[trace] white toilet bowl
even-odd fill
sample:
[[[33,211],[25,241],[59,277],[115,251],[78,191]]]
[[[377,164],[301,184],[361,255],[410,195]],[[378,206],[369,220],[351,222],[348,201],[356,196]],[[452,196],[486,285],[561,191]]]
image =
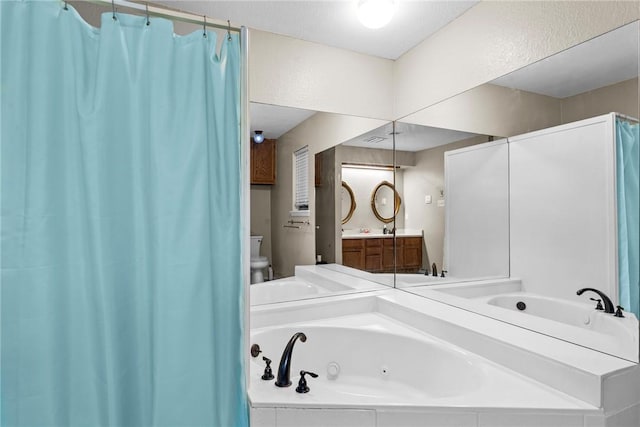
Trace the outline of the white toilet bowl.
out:
[[[251,275],[250,282],[251,284],[264,282],[264,270],[269,264],[268,258],[259,254],[263,236],[251,236],[251,250],[250,267]]]
[[[250,282],[251,284],[260,283],[264,282],[264,270],[269,264],[268,258],[263,256],[259,256],[257,257],[251,258],[250,263],[251,278]]]

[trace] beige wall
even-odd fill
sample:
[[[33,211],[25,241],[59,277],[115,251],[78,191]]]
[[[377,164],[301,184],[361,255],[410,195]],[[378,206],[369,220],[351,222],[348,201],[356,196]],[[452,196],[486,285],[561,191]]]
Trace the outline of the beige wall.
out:
[[[393,116],[393,61],[279,35],[255,30],[251,30],[249,63],[250,81],[250,101],[325,112],[353,115],[391,120]]]
[[[571,97],[561,99],[503,87],[490,84],[485,84],[406,117],[402,120],[410,123],[502,137],[513,136],[562,124],[612,112],[618,112],[634,117],[639,116],[639,105],[638,78],[608,86]]]
[[[424,234],[423,247],[423,267],[436,263],[439,272],[442,268],[443,259],[445,208],[437,206],[437,201],[440,197],[440,190],[444,190],[446,199],[446,190],[444,186],[444,152],[488,141],[486,135],[472,138],[422,151],[416,153],[416,166],[403,169],[404,183],[402,190],[406,213],[405,220],[406,228],[423,230]],[[424,204],[426,194],[433,198],[431,204]]]
[[[549,127],[560,124],[561,110],[561,101],[555,98],[489,84],[485,84],[441,102],[433,106],[419,111],[402,119],[404,122],[494,136],[511,136]]]
[[[317,153],[337,145],[384,125],[387,121],[328,113],[317,113],[298,126],[280,137],[277,144],[277,181],[272,190],[271,208],[272,218],[272,262],[275,277],[287,277],[293,275],[295,265],[307,265],[315,263],[315,197],[313,156]],[[309,225],[302,225],[299,229],[282,227],[291,219],[290,214],[292,207],[292,152],[306,145],[310,148],[310,210]]]
[[[323,261],[330,263],[336,263],[335,231],[341,224],[340,206],[337,206],[336,200],[340,200],[340,193],[335,194],[339,190],[340,181],[336,175],[335,158],[335,148],[331,148],[315,154],[322,157],[322,166],[320,187],[315,187],[316,197],[316,210],[315,214],[316,224],[316,255],[321,255]]]
[[[612,112],[618,112],[632,117],[639,118],[640,114],[638,79],[636,78],[564,99],[561,102],[561,107],[562,123],[567,123]]]
[[[267,185],[252,185],[250,191],[250,231],[251,235],[263,235],[263,241],[261,247],[260,254],[267,257],[272,260],[271,239],[271,186]]]
[[[475,87],[572,46],[640,18],[640,9],[637,2],[627,1],[483,1],[399,58],[394,65],[394,80],[395,116],[402,117]]]

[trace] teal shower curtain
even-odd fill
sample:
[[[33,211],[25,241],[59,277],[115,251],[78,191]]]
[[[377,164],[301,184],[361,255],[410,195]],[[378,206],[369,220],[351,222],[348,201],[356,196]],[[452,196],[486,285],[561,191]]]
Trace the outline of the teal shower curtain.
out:
[[[640,124],[631,124],[618,118],[616,122],[616,165],[617,175],[616,179],[617,193],[618,227],[618,249],[619,295],[620,305],[640,319],[640,277],[639,273],[640,253],[640,174]]]
[[[198,32],[185,36],[174,35],[171,21],[126,15],[103,14],[100,30],[87,25],[71,6],[65,9],[63,2],[0,1],[1,63],[1,300],[1,426],[244,426],[249,423],[244,385],[240,202],[241,186],[239,80],[240,57],[238,36],[222,40],[220,54],[216,53],[216,34]]]

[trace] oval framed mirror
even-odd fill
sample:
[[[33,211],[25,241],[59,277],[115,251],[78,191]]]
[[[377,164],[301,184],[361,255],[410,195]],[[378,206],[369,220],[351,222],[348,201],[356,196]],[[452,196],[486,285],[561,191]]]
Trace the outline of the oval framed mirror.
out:
[[[342,187],[341,196],[342,204],[341,218],[342,224],[347,223],[351,218],[356,208],[356,203],[354,194],[351,188],[346,182],[342,181]]]
[[[401,203],[401,199],[394,187],[393,184],[387,181],[383,181],[375,187],[372,193],[371,200],[371,207],[376,218],[384,223],[391,223],[399,211]],[[393,205],[389,202],[393,199]]]

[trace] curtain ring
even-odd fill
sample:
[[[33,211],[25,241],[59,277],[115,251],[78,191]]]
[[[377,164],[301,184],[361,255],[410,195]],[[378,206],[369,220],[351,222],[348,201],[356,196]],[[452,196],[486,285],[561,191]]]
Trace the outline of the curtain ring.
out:
[[[231,29],[230,20],[227,20],[228,24],[228,32],[227,30],[228,41],[231,41],[232,40],[231,33]]]
[[[202,16],[204,17],[203,26],[203,38],[205,38],[207,37],[206,30],[207,21],[206,20],[206,15]]]
[[[112,6],[112,17],[115,22],[117,20],[116,16],[115,1],[116,0],[111,0]]]
[[[146,25],[149,26],[150,24],[149,12],[148,7],[148,3],[145,3],[146,17]]]

